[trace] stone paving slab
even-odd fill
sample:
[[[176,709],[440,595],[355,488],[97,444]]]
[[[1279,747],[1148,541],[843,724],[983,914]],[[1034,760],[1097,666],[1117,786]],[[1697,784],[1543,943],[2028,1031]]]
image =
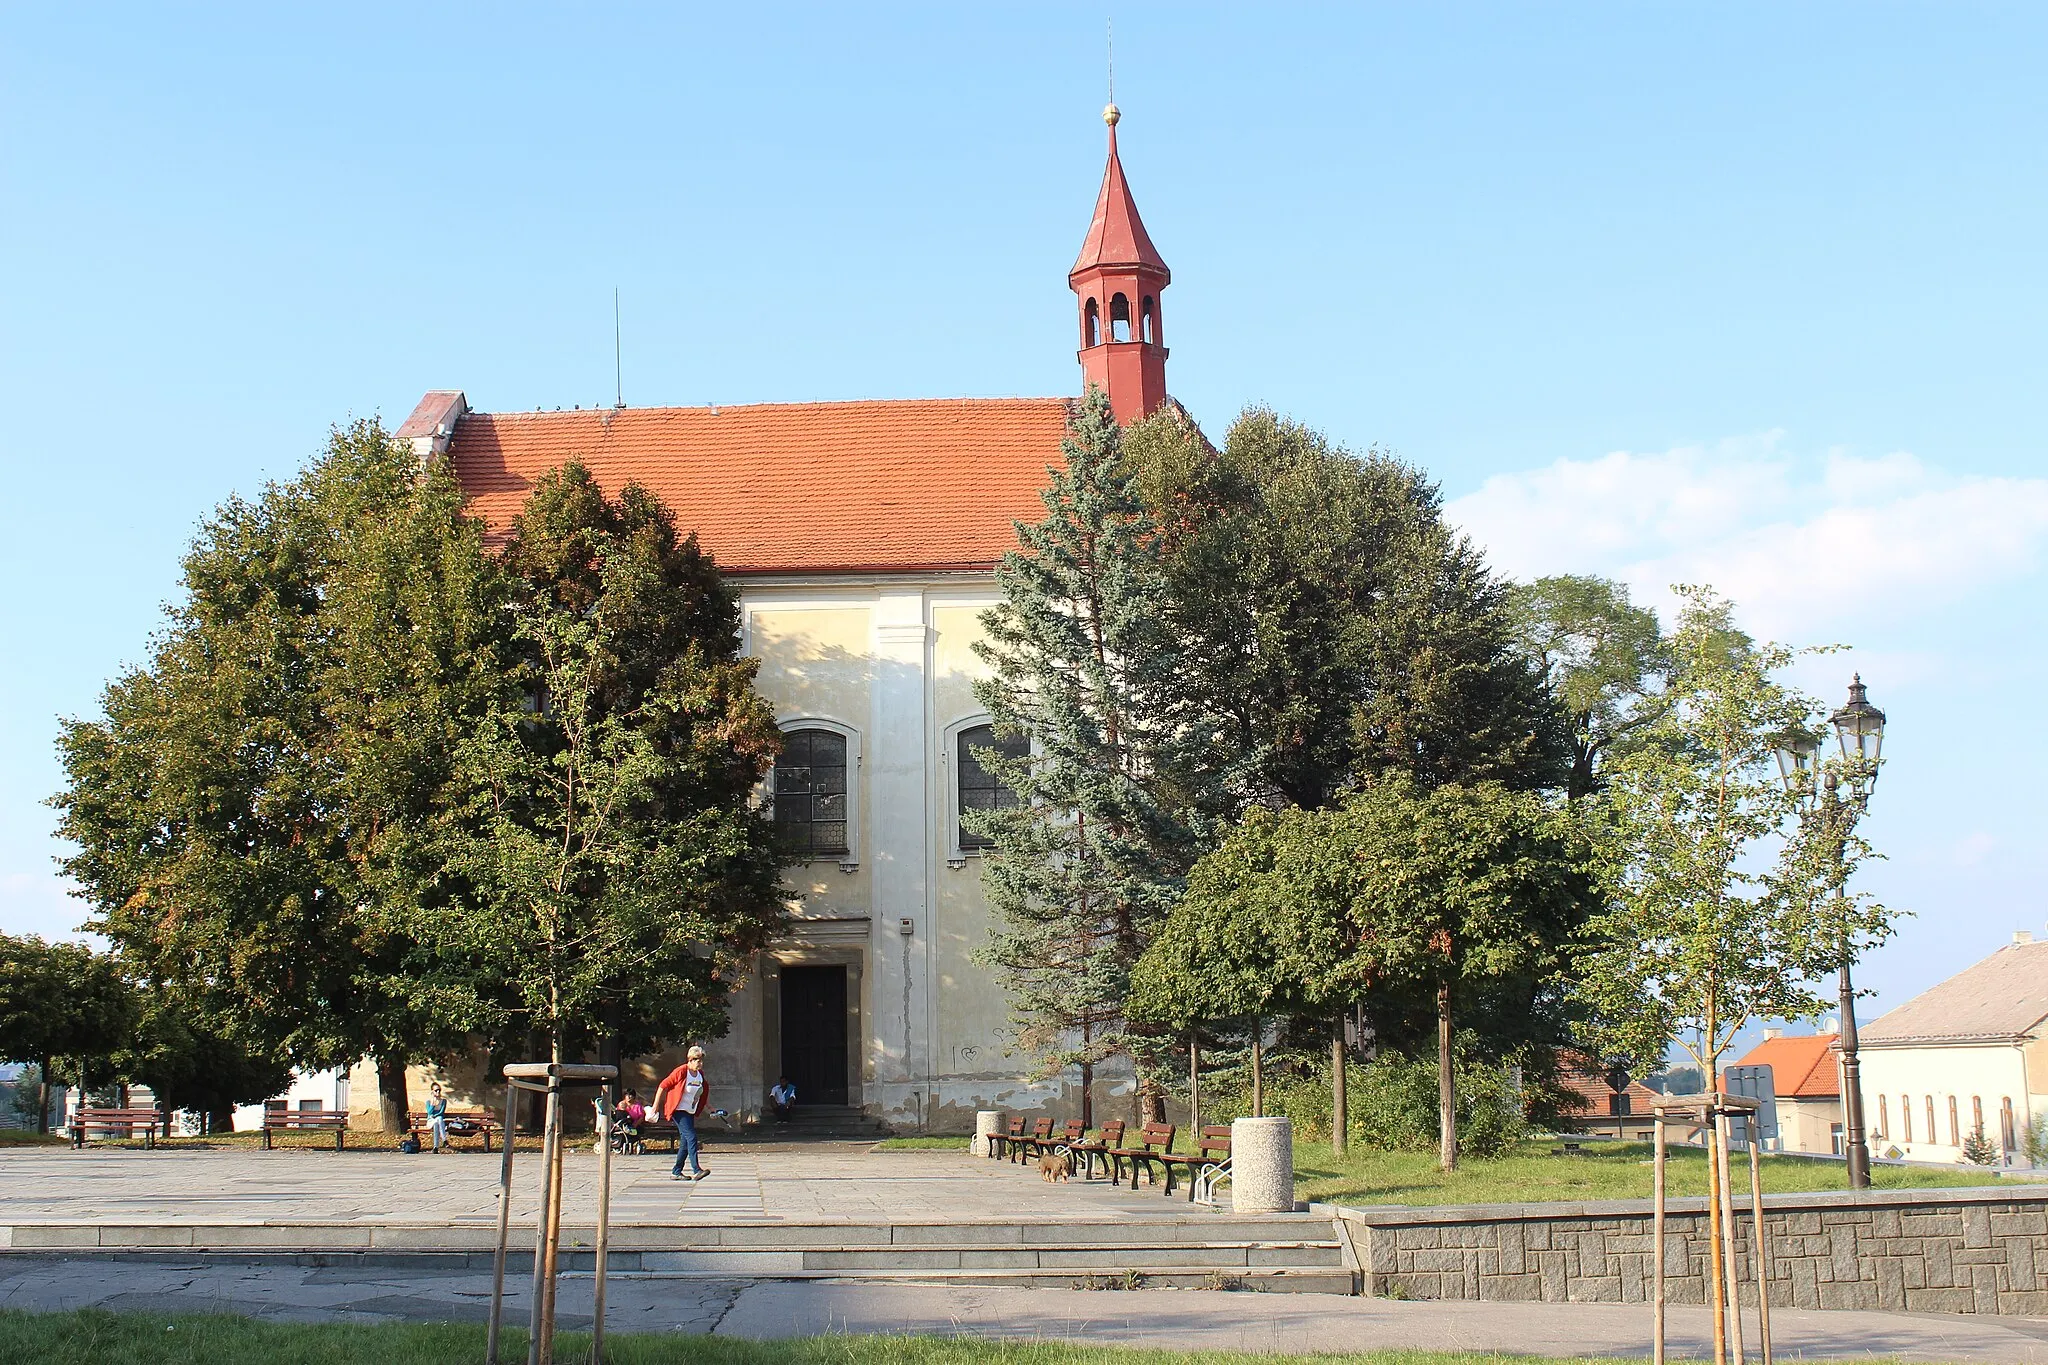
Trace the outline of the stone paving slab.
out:
[[[133,1150],[20,1148],[0,1152],[0,1228],[102,1224],[141,1229],[242,1224],[495,1226],[500,1157],[470,1151],[439,1156],[321,1150]],[[655,1154],[614,1159],[612,1217],[615,1225],[849,1224],[1181,1221],[1221,1216],[1147,1188],[1134,1192],[1099,1182],[1045,1183],[1027,1168],[946,1151],[873,1153],[866,1144],[748,1144],[742,1147],[707,1146],[703,1158],[710,1178],[694,1183],[670,1179],[671,1157]],[[565,1221],[583,1226],[595,1222],[598,1159],[585,1148],[568,1155]],[[512,1217],[529,1225],[537,1210],[540,1163],[536,1153],[515,1157]]]
[[[634,1276],[610,1283],[608,1326],[615,1331],[684,1331],[764,1340],[831,1332],[927,1334],[976,1338],[1291,1354],[1389,1349],[1499,1351],[1540,1356],[1647,1356],[1649,1312],[1635,1305],[1392,1302],[1350,1298],[1163,1290],[1111,1293],[1070,1290],[815,1282],[677,1281]],[[92,1307],[161,1312],[233,1312],[290,1321],[481,1321],[488,1309],[489,1269],[443,1271],[364,1267],[244,1266],[201,1261],[105,1262],[22,1258],[0,1261],[0,1307],[34,1310]],[[1782,1312],[1772,1318],[1781,1361],[1847,1360],[1877,1356],[1960,1365],[2048,1365],[2048,1320],[1850,1312]],[[1711,1346],[1706,1311],[1680,1308],[1671,1312],[1673,1360],[1705,1359]],[[588,1275],[564,1277],[559,1299],[565,1327],[588,1326],[592,1287]],[[523,1321],[526,1281],[508,1284],[508,1312]]]

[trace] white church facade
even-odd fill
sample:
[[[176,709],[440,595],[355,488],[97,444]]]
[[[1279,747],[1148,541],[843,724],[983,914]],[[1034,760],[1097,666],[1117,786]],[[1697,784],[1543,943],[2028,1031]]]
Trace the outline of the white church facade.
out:
[[[1079,1111],[1075,1076],[1038,1078],[1010,1040],[1009,1005],[995,977],[973,958],[992,926],[976,839],[961,829],[962,808],[1009,799],[971,757],[995,742],[974,692],[981,614],[999,600],[994,566],[1016,543],[1015,522],[1040,520],[1047,468],[1056,464],[1072,398],[954,399],[517,413],[476,412],[460,390],[427,393],[397,434],[423,457],[448,459],[480,517],[502,531],[539,477],[574,458],[612,494],[633,481],[656,493],[741,590],[743,651],[760,662],[756,688],[774,706],[787,746],[770,783],[779,831],[798,856],[784,874],[791,893],[789,929],[731,995],[728,1036],[709,1041],[717,1105],[757,1118],[778,1075],[790,1076],[803,1103],[851,1107],[900,1131],[971,1131],[975,1109]],[[1121,421],[1134,421],[1166,404],[1161,293],[1170,277],[1138,218],[1117,154],[1112,109],[1108,166],[1081,256],[1069,277],[1079,315],[1082,380],[1105,388]],[[1129,1105],[1129,1078],[1110,1069],[1097,1080],[1097,1113]],[[641,1058],[627,1082],[649,1085],[671,1061]],[[375,1105],[374,1074],[360,1067],[353,1107]]]

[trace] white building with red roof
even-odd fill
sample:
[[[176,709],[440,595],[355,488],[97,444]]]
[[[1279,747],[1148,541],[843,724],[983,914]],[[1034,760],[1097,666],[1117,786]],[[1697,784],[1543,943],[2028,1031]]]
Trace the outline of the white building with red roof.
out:
[[[771,783],[779,827],[800,858],[784,875],[794,894],[790,930],[732,995],[729,1036],[710,1042],[721,1105],[757,1116],[779,1074],[795,1082],[799,1105],[849,1106],[902,1130],[971,1131],[975,1109],[1080,1111],[1072,1077],[1035,1082],[1012,1042],[1005,994],[971,955],[991,929],[977,840],[960,828],[961,809],[1006,799],[969,750],[996,746],[972,687],[986,670],[974,652],[982,613],[998,600],[994,566],[1017,542],[1013,523],[1039,521],[1048,466],[1056,464],[1072,398],[947,399],[501,413],[476,410],[459,390],[429,391],[397,433],[423,458],[446,458],[487,526],[502,533],[540,476],[575,459],[612,495],[634,481],[656,494],[741,588],[743,648],[761,663],[756,686],[775,707],[787,744]],[[1101,385],[1126,424],[1167,405],[1162,293],[1171,276],[1138,215],[1118,154],[1113,106],[1104,181],[1069,284],[1076,297],[1081,383]],[[1130,1078],[1099,1070],[1094,1112],[1108,1115]],[[646,1058],[643,1083],[668,1061]]]
[[[1781,1029],[1766,1029],[1764,1040],[1734,1064],[1742,1066],[1763,1066],[1771,1068],[1780,1150],[1841,1155],[1843,1134],[1838,1033],[1786,1036]]]
[[[1960,1161],[1963,1143],[1977,1127],[2007,1161],[2024,1152],[2024,1126],[2048,1121],[2048,945],[2021,931],[2014,941],[1980,962],[1893,1009],[1859,1030],[1864,1109],[1872,1154],[1928,1161]]]

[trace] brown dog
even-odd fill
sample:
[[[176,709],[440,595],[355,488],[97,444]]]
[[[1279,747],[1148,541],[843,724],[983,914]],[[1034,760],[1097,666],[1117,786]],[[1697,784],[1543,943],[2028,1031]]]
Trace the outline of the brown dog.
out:
[[[1065,1155],[1057,1153],[1044,1153],[1039,1156],[1038,1163],[1042,1179],[1048,1182],[1063,1182],[1069,1180],[1069,1171]]]

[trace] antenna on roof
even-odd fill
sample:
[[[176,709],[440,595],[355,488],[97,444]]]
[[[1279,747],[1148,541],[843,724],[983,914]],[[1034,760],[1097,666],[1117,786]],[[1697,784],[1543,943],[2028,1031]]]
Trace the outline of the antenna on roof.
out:
[[[622,336],[620,324],[619,290],[615,287],[614,295],[615,315],[615,408],[624,408],[622,382]]]

